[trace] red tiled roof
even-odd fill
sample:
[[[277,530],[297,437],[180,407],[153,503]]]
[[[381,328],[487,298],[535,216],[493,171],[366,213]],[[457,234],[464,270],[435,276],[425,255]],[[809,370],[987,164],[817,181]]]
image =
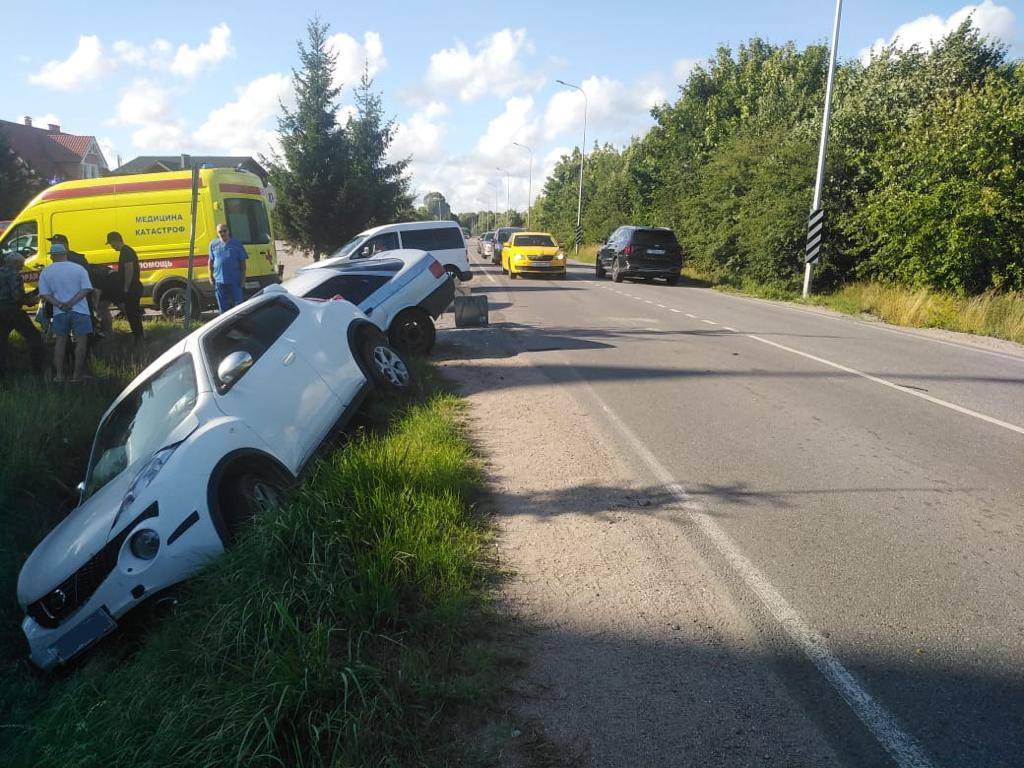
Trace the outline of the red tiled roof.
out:
[[[94,140],[93,136],[82,136],[64,133],[8,121],[0,120],[0,132],[5,135],[12,149],[37,173],[44,178],[60,176],[60,164],[76,164],[80,163]]]
[[[60,144],[73,152],[80,158],[84,157],[88,150],[94,140],[93,136],[84,136],[76,135],[60,132],[61,133],[47,131],[48,138]]]

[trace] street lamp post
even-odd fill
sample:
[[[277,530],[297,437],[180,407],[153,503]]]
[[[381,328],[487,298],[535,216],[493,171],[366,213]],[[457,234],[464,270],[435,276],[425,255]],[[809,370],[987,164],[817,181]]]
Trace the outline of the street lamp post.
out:
[[[818,159],[815,189],[811,210],[812,214],[821,208],[822,202],[824,179],[829,138],[830,123],[834,78],[836,66],[842,7],[842,0],[836,0],[836,6],[828,75],[827,79],[824,110],[821,139]],[[809,260],[805,264],[805,271],[802,294],[805,299],[810,295],[811,282],[814,264]]]
[[[528,190],[528,204],[527,227],[528,229],[532,229],[532,178],[533,152],[531,148],[518,142],[514,142],[512,144],[528,151],[530,158]]]
[[[583,95],[584,101],[584,111],[583,138],[581,148],[581,155],[579,179],[578,206],[576,228],[577,232],[581,232],[581,219],[583,186],[587,120],[588,104],[588,99],[584,90],[579,86],[560,80],[555,81],[564,86],[577,90]],[[575,255],[578,256],[579,250],[579,245],[578,238],[576,238],[575,251]]]
[[[506,177],[506,185],[507,199],[506,216],[507,218],[506,225],[511,227],[511,220],[510,189],[510,174],[507,170],[500,168],[496,168],[499,172],[504,173]]]

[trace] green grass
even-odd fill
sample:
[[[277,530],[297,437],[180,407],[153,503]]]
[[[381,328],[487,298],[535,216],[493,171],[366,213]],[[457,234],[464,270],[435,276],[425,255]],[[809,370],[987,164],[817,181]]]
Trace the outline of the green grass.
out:
[[[283,508],[259,521],[236,547],[188,584],[182,606],[140,638],[121,632],[99,647],[69,676],[40,676],[27,669],[11,599],[4,603],[5,670],[0,685],[3,708],[0,750],[9,766],[287,766],[448,764],[458,751],[448,733],[449,720],[461,705],[476,705],[497,690],[489,646],[480,633],[489,625],[490,531],[471,511],[482,473],[462,432],[462,401],[443,392],[430,368],[419,363],[421,390],[413,400],[374,400],[364,413],[362,429],[348,443],[327,450]],[[85,449],[102,397],[98,394],[85,413],[73,416],[76,430],[65,448],[43,459],[59,490],[80,474]],[[9,519],[18,519],[33,532],[4,540],[4,586],[12,596],[19,558],[53,521],[25,519],[41,509],[5,507]],[[44,409],[46,419],[74,409],[59,400]],[[49,443],[65,431],[48,427]],[[19,526],[5,522],[5,538]]]
[[[581,247],[578,254],[574,253],[573,247],[570,245],[565,247],[565,251],[570,257],[587,264],[594,264],[596,260],[596,256],[599,246],[597,245],[586,245]]]
[[[834,293],[812,296],[811,303],[831,308],[849,314],[868,313],[890,323],[913,327],[930,327],[988,336],[1024,343],[1024,293],[987,293],[972,297],[962,297],[926,289],[914,290],[874,283],[859,283],[846,286]]]

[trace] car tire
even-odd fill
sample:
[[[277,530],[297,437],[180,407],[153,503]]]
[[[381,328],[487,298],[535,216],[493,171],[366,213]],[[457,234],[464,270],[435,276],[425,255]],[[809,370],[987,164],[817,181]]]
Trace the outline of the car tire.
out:
[[[173,321],[183,319],[186,305],[187,287],[182,284],[172,284],[161,291],[154,301],[163,318]],[[193,290],[193,317],[197,316],[197,311],[201,313],[202,307],[201,300],[197,293]]]
[[[226,503],[222,504],[221,511],[229,542],[234,542],[239,534],[258,517],[281,505],[286,489],[285,485],[278,478],[253,472],[243,472],[228,477],[222,497]]]
[[[680,275],[670,275],[666,277],[666,281],[667,285],[672,286],[677,286],[680,281]]]
[[[427,355],[432,348],[436,339],[436,329],[429,315],[420,308],[409,308],[399,313],[389,327],[388,337],[392,346],[402,353],[421,355]]]
[[[595,274],[598,279],[604,279],[606,276],[606,271],[601,262],[598,256],[595,261]]]
[[[612,282],[619,283],[623,282],[623,276],[619,266],[618,260],[613,262],[612,269]]]
[[[411,389],[412,377],[408,364],[399,352],[380,336],[375,334],[364,339],[361,344],[360,351],[366,369],[369,373],[372,382],[378,389],[395,394],[406,393]]]

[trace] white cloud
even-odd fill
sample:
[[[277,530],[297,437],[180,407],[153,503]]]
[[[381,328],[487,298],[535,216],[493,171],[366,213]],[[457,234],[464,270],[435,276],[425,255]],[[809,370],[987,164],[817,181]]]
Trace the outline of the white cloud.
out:
[[[142,68],[143,67],[162,70],[170,68],[174,60],[174,47],[169,41],[159,38],[147,45],[142,45],[126,40],[118,40],[113,43],[112,48],[118,63],[124,65]]]
[[[97,142],[107,162],[109,168],[113,170],[118,166],[118,150],[114,141],[109,137],[97,137]]]
[[[222,23],[210,29],[208,40],[197,47],[193,48],[187,44],[180,45],[170,66],[172,72],[187,77],[195,77],[205,66],[217,63],[227,57],[233,55],[234,51],[231,45],[231,31],[226,23]]]
[[[348,34],[340,33],[331,36],[327,41],[327,49],[336,56],[336,66],[333,85],[338,88],[352,88],[360,82],[365,66],[371,78],[388,64],[383,52],[383,45],[379,33],[368,31],[363,34],[362,44]]]
[[[44,128],[51,124],[62,125],[61,120],[58,116],[52,113],[47,113],[40,116],[36,116],[32,118],[34,127]]]
[[[438,120],[448,114],[449,110],[445,103],[435,101],[428,104],[422,109],[414,113],[408,120],[397,123],[394,138],[389,150],[390,157],[396,159],[411,157],[420,162],[438,161],[443,156],[443,140],[446,133],[446,126]]]
[[[675,61],[673,65],[673,75],[677,85],[684,85],[695,68],[701,64],[700,59],[682,58]]]
[[[476,150],[479,154],[492,161],[501,162],[505,165],[515,164],[521,152],[511,144],[516,141],[530,146],[537,135],[538,123],[533,114],[534,99],[530,96],[508,98],[503,113],[490,121],[486,130],[476,144]]]
[[[920,17],[899,27],[888,41],[884,38],[878,38],[872,45],[861,50],[858,57],[865,65],[886,46],[894,45],[901,50],[907,50],[915,46],[929,48],[955,30],[970,17],[975,27],[984,35],[1012,46],[1017,40],[1016,17],[1010,8],[998,5],[991,0],[984,0],[984,2],[965,6],[945,19],[935,14]]]
[[[572,153],[573,147],[557,146],[546,153],[543,159],[542,168],[542,178],[545,179],[551,175],[560,159],[564,156]]]
[[[102,74],[108,65],[104,58],[102,44],[97,36],[83,36],[79,37],[77,46],[67,59],[48,61],[39,72],[29,77],[31,83],[59,90],[71,90],[94,80]]]
[[[527,39],[525,29],[510,30],[506,28],[492,35],[477,46],[476,52],[472,53],[464,43],[459,42],[453,47],[436,52],[431,56],[426,79],[427,86],[436,94],[447,94],[454,90],[461,101],[473,101],[487,94],[493,94],[505,98],[519,91],[534,90],[542,85],[542,79],[538,75],[525,72],[519,60],[522,53],[533,53],[533,46]]]
[[[649,114],[651,107],[666,100],[666,92],[657,82],[642,82],[628,88],[622,82],[604,77],[593,76],[580,83],[588,99],[588,127],[593,129],[592,135],[599,139],[621,138],[650,124],[651,120]],[[551,139],[557,136],[582,129],[583,119],[583,99],[577,90],[563,90],[554,94],[549,101],[544,115],[544,133],[546,138]],[[612,136],[600,136],[601,132]]]
[[[238,98],[210,112],[207,119],[194,133],[194,139],[199,145],[234,155],[254,155],[276,149],[276,131],[272,119],[278,114],[281,102],[290,103],[294,100],[290,77],[279,73],[274,73],[259,78],[238,89]]]
[[[185,139],[184,122],[173,114],[171,96],[166,90],[148,80],[137,80],[124,91],[117,107],[117,121],[121,124],[135,129],[132,133],[132,144],[138,150],[179,152]]]

